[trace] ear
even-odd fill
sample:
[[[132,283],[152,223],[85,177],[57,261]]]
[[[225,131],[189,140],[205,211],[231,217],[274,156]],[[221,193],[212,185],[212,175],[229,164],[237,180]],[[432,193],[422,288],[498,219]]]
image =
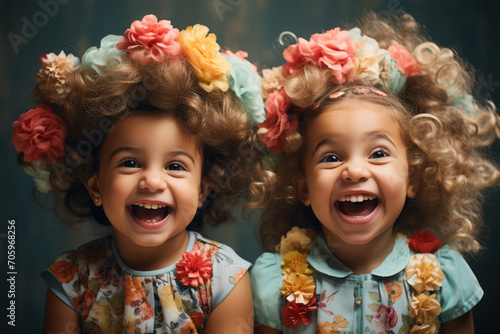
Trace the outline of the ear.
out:
[[[417,192],[417,188],[415,184],[414,185],[410,179],[410,183],[407,188],[407,192],[406,194],[407,198],[413,198],[415,197]]]
[[[84,181],[84,184],[93,202],[96,206],[98,206],[102,205],[102,202],[100,188],[99,180],[96,172],[93,176],[86,181]]]
[[[199,195],[198,204],[198,208],[201,208],[203,205],[208,195],[212,189],[211,188],[208,182],[205,181],[207,180],[202,180],[201,182]]]
[[[304,205],[309,206],[311,202],[310,201],[307,183],[305,176],[302,172],[300,172],[298,177],[297,184],[297,195],[300,200]]]

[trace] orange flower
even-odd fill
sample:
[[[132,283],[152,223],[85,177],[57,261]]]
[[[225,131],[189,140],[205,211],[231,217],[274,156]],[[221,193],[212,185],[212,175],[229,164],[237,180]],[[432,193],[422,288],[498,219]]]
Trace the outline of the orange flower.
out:
[[[402,296],[403,288],[401,284],[397,283],[391,285],[389,281],[385,281],[384,284],[386,292],[388,293],[391,299],[392,303],[394,303],[399,300]]]
[[[206,26],[198,24],[188,27],[179,33],[179,40],[184,54],[189,60],[195,70],[196,75],[200,85],[205,91],[210,92],[215,88],[219,88],[223,91],[227,91],[229,87],[228,80],[226,76],[231,69],[231,65],[229,63],[219,51],[220,47],[216,42],[216,37],[214,33],[207,34],[209,30]]]
[[[141,301],[145,298],[142,287],[141,278],[139,277],[132,278],[130,275],[126,275],[124,281],[125,301],[125,305],[130,305],[135,303],[133,302]]]
[[[188,314],[188,315],[194,324],[196,328],[199,328],[203,323],[205,319],[205,317],[203,313],[199,312],[195,312]]]
[[[239,281],[244,275],[247,271],[246,269],[242,268],[241,268],[236,276],[234,276],[234,278],[235,282],[239,282]]]
[[[307,259],[308,254],[297,252],[299,251],[291,251],[286,254],[283,259],[281,263],[282,269],[282,274],[290,274],[291,272],[295,272],[301,274],[311,274],[312,270],[308,268],[308,264]]]
[[[405,278],[411,286],[412,285],[418,293],[420,293],[425,290],[438,290],[442,285],[444,277],[444,274],[441,269],[438,261],[435,255],[428,253],[416,254],[410,260],[405,272]]]
[[[410,311],[410,315],[415,321],[419,323],[423,323],[432,322],[437,319],[438,315],[441,313],[442,309],[439,303],[436,298],[435,294],[429,296],[429,292],[425,292],[416,296],[412,296],[412,299]]]
[[[300,303],[307,304],[315,294],[315,285],[314,280],[312,276],[308,276],[303,274],[292,273],[287,275],[283,281],[284,285],[282,289],[282,294],[286,296],[288,301],[293,301],[294,299],[296,303]]]
[[[330,322],[324,321],[317,324],[317,328],[316,333],[319,334],[326,334],[337,333],[339,332],[339,328],[344,328],[348,327],[349,323],[344,317],[340,315],[336,315],[333,322]]]
[[[49,268],[49,271],[53,273],[62,283],[67,283],[74,279],[74,274],[78,271],[78,267],[72,263],[63,261],[59,261],[55,263]]]

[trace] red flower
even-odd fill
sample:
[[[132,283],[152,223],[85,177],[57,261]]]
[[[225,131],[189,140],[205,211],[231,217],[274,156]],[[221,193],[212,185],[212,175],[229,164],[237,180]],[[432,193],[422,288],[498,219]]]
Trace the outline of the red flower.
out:
[[[294,301],[287,301],[285,306],[282,307],[281,312],[281,316],[284,326],[288,328],[293,329],[301,325],[309,325],[312,321],[310,314],[310,312],[317,309],[316,303],[317,299],[315,294],[312,299],[306,304],[298,304]]]
[[[21,115],[18,120],[13,123],[12,140],[16,150],[23,153],[25,162],[40,161],[45,161],[54,162],[65,155],[64,141],[66,136],[66,127],[61,118],[52,112],[52,107],[44,104],[38,104],[36,107]]]
[[[388,307],[384,305],[381,305],[374,311],[373,316],[372,323],[375,333],[387,333],[388,330],[393,328],[397,325],[398,319],[398,315],[392,306]]]
[[[414,235],[408,239],[408,245],[416,251],[420,253],[433,253],[442,247],[442,242],[436,237],[431,233],[427,231],[423,231]]]
[[[195,250],[191,252],[186,252],[182,255],[182,259],[176,264],[177,272],[176,277],[180,280],[181,284],[196,287],[204,283],[205,280],[209,279],[212,273],[212,263],[209,257],[204,253],[198,250]]]
[[[356,50],[355,44],[349,32],[336,28],[321,34],[313,34],[309,41],[299,38],[298,43],[290,46],[284,51],[283,56],[289,62],[283,66],[283,72],[287,75],[294,74],[307,62],[313,63],[321,68],[329,69],[332,73],[336,83],[341,84],[348,80],[351,72],[354,67],[354,63],[353,59],[358,56]]]
[[[290,100],[286,94],[284,89],[282,89],[277,93],[270,94],[265,103],[266,115],[266,121],[258,126],[267,130],[262,136],[263,142],[269,150],[275,153],[279,153],[283,151],[284,142],[286,135],[296,130],[298,126],[298,120],[295,114],[290,115],[286,112],[289,112],[292,105]]]
[[[389,53],[392,59],[396,61],[396,67],[407,77],[414,76],[418,75],[420,71],[422,66],[415,60],[407,49],[407,48],[402,45],[398,44],[390,45],[387,50]]]
[[[181,47],[178,41],[179,30],[173,28],[170,21],[166,20],[159,21],[155,15],[145,15],[141,22],[137,20],[132,23],[130,28],[125,31],[124,35],[124,39],[119,39],[116,48],[119,50],[129,51],[131,58],[143,64],[153,61],[160,62],[168,56],[178,56],[182,54]]]
[[[58,261],[53,264],[49,269],[49,271],[53,273],[55,277],[57,277],[61,283],[67,283],[73,280],[74,276],[78,269],[78,266],[77,266],[72,263],[64,261]]]

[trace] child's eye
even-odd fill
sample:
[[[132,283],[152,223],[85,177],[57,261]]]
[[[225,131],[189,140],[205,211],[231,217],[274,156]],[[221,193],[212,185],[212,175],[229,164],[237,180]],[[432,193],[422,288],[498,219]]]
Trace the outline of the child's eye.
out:
[[[166,170],[177,171],[182,171],[187,169],[181,164],[179,163],[172,163],[168,165],[167,164]]]
[[[321,158],[320,162],[333,163],[339,162],[341,161],[339,157],[336,155],[332,153],[330,153],[326,155]]]
[[[380,158],[384,158],[390,156],[389,152],[384,148],[379,148],[372,154],[370,158],[378,159]]]
[[[138,163],[136,161],[132,160],[127,160],[120,164],[120,167],[131,168],[138,168],[140,167]]]

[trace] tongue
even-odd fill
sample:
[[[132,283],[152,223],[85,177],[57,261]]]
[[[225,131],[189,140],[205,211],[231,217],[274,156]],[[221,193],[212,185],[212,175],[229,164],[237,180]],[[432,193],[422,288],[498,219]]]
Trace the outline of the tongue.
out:
[[[133,208],[133,212],[136,217],[143,221],[159,221],[166,217],[168,209],[166,207],[157,209],[148,209],[140,206],[134,205]]]
[[[342,212],[348,216],[357,216],[359,217],[366,216],[374,210],[376,206],[376,200],[367,200],[362,202],[350,202],[348,201],[339,203],[339,207]]]

